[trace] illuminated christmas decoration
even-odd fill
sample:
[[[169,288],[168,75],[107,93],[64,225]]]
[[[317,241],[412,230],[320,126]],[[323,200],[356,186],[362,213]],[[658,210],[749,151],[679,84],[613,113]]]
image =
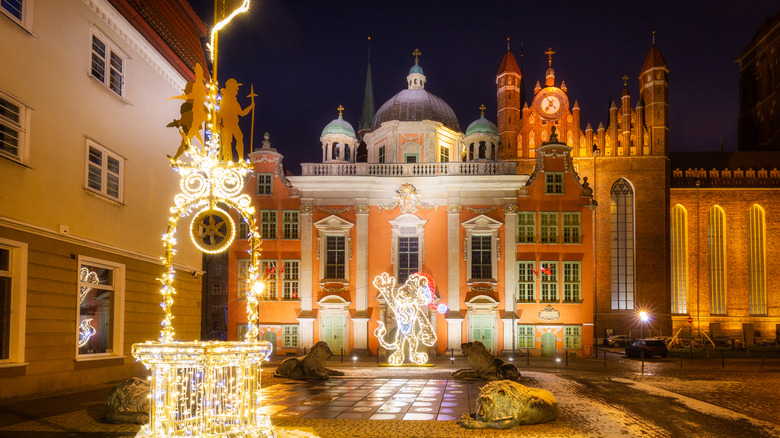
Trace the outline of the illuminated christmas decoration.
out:
[[[85,283],[98,284],[99,280],[97,272],[93,271],[89,271],[85,266],[80,269],[80,282]],[[81,286],[80,291],[80,303],[82,303],[89,292],[93,288],[86,286]]]
[[[420,342],[426,346],[433,346],[437,338],[431,323],[420,308],[427,306],[431,302],[432,296],[428,278],[418,273],[412,274],[403,285],[396,289],[396,279],[384,273],[374,278],[373,283],[385,300],[389,308],[394,312],[398,326],[393,341],[389,344],[385,339],[387,331],[383,322],[379,320],[379,326],[374,333],[382,347],[388,350],[396,350],[388,359],[389,365],[398,366],[403,364],[405,357],[404,352],[408,343],[410,360],[414,363],[420,365],[427,363],[428,357],[426,353],[416,351]]]
[[[170,158],[172,168],[179,173],[181,192],[175,196],[167,231],[163,236],[164,254],[161,281],[163,319],[160,340],[133,345],[131,354],[151,371],[150,384],[149,422],[138,431],[137,437],[166,437],[183,436],[211,438],[248,437],[277,437],[268,417],[261,411],[261,363],[273,352],[270,342],[258,340],[258,299],[264,290],[260,269],[260,240],[249,195],[241,194],[252,167],[240,157],[238,162],[232,162],[232,145],[221,141],[225,114],[220,113],[216,65],[217,32],[238,14],[247,10],[250,2],[245,0],[241,6],[215,25],[211,38],[213,69],[212,81],[206,84],[201,65],[195,66],[195,81],[188,83],[183,95],[175,97],[186,100],[181,109],[181,118],[170,125],[178,129],[183,140],[175,156]],[[189,230],[192,241],[202,251],[210,254],[224,252],[234,239],[236,232],[235,222],[228,212],[232,208],[249,226],[250,261],[246,298],[248,329],[243,340],[231,342],[176,341],[174,337],[172,308],[175,291],[173,262],[176,242],[176,229],[181,219],[192,216]],[[191,142],[195,137],[201,142],[202,148],[195,147]],[[240,84],[231,78],[228,82],[236,89]],[[204,122],[207,127],[202,137],[199,130]],[[244,138],[233,130],[231,137]]]
[[[92,318],[82,320],[80,324],[78,329],[79,337],[78,347],[82,347],[87,344],[90,338],[95,334],[97,330],[91,325]]]

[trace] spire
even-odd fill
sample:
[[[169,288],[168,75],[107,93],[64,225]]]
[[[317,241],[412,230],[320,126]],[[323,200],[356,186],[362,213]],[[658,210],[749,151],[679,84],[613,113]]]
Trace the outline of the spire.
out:
[[[369,44],[368,59],[364,97],[361,115],[358,130],[361,131],[370,129],[375,113],[375,105],[374,101],[370,62],[370,44],[371,36],[368,37]]]
[[[663,58],[659,49],[655,44],[655,31],[653,31],[652,44],[644,62],[641,73],[647,72],[649,70],[656,68],[662,68],[667,71],[669,70]]]

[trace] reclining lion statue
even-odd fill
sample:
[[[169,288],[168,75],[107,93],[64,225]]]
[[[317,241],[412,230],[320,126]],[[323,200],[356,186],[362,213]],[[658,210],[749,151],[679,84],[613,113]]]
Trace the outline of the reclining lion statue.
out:
[[[106,401],[105,418],[108,423],[115,424],[125,423],[144,424],[149,422],[149,404],[150,388],[148,380],[134,377],[122,382],[111,390]]]
[[[492,354],[479,340],[461,344],[462,354],[467,357],[471,368],[458,370],[453,373],[453,378],[461,380],[485,380],[490,381],[503,379],[512,380],[519,380],[520,374],[517,368],[514,364],[508,363]]]
[[[508,429],[523,425],[538,424],[556,420],[558,416],[558,407],[557,402],[553,394],[546,390],[527,387],[515,382],[504,380],[499,380],[487,384],[480,389],[477,404],[477,412],[473,414],[464,414],[458,422],[462,427],[470,429]]]
[[[331,369],[325,368],[326,360],[334,355],[327,343],[322,340],[313,345],[309,353],[304,356],[295,358],[288,358],[281,362],[274,373],[274,377],[279,377],[300,380],[327,380],[331,376],[344,376],[343,372]]]

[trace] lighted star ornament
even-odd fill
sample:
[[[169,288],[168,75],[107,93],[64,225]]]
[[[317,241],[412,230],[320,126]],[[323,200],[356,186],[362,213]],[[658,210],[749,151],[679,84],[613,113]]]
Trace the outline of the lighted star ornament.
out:
[[[431,323],[419,307],[425,307],[432,301],[432,294],[428,286],[429,282],[425,276],[416,273],[411,275],[403,285],[397,288],[395,278],[384,273],[374,278],[373,283],[385,300],[389,308],[394,312],[398,326],[393,341],[389,343],[385,340],[387,331],[383,322],[379,320],[379,326],[374,333],[382,347],[388,350],[395,350],[387,360],[390,365],[399,366],[404,363],[406,349],[408,344],[410,360],[414,363],[420,365],[427,363],[428,357],[426,353],[416,351],[420,342],[426,346],[433,346],[437,338]]]
[[[270,342],[258,340],[258,298],[264,290],[260,269],[260,240],[250,196],[243,193],[244,186],[251,173],[252,166],[243,160],[243,137],[237,129],[237,118],[254,108],[254,102],[243,110],[235,99],[239,83],[233,79],[228,80],[220,96],[216,75],[217,55],[213,53],[213,75],[207,84],[201,65],[195,66],[195,81],[188,83],[182,95],[174,97],[185,100],[181,107],[181,118],[168,125],[179,130],[182,140],[176,155],[169,158],[173,169],[179,173],[181,193],[175,195],[167,230],[163,236],[164,252],[161,284],[163,319],[159,342],[149,342],[133,345],[132,354],[150,370],[149,422],[138,431],[137,437],[270,438],[277,436],[267,416],[262,412],[260,389],[261,363],[273,351]],[[220,253],[227,249],[235,237],[236,227],[229,209],[233,210],[249,224],[250,267],[247,282],[246,306],[249,328],[243,340],[227,342],[176,341],[174,337],[172,308],[175,291],[173,262],[176,242],[176,228],[182,218],[192,216],[189,230],[192,241],[203,253]],[[244,0],[240,8],[232,12],[226,10],[226,0],[216,0],[215,5],[225,19],[218,22],[212,33],[212,51],[216,52],[216,32],[239,13],[248,9],[249,0]],[[239,162],[232,161],[232,139],[236,139],[239,152]]]

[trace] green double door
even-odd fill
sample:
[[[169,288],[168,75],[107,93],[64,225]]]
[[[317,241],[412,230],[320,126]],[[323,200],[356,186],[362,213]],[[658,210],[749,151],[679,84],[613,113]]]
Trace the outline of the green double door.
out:
[[[322,316],[323,320],[323,328],[321,340],[326,342],[329,346],[334,355],[339,356],[342,352],[342,348],[345,348],[345,315],[326,315],[328,314]]]
[[[471,341],[480,341],[486,348],[492,352],[494,352],[494,345],[493,341],[494,335],[494,316],[490,314],[486,314],[482,315],[478,314],[471,315]]]

